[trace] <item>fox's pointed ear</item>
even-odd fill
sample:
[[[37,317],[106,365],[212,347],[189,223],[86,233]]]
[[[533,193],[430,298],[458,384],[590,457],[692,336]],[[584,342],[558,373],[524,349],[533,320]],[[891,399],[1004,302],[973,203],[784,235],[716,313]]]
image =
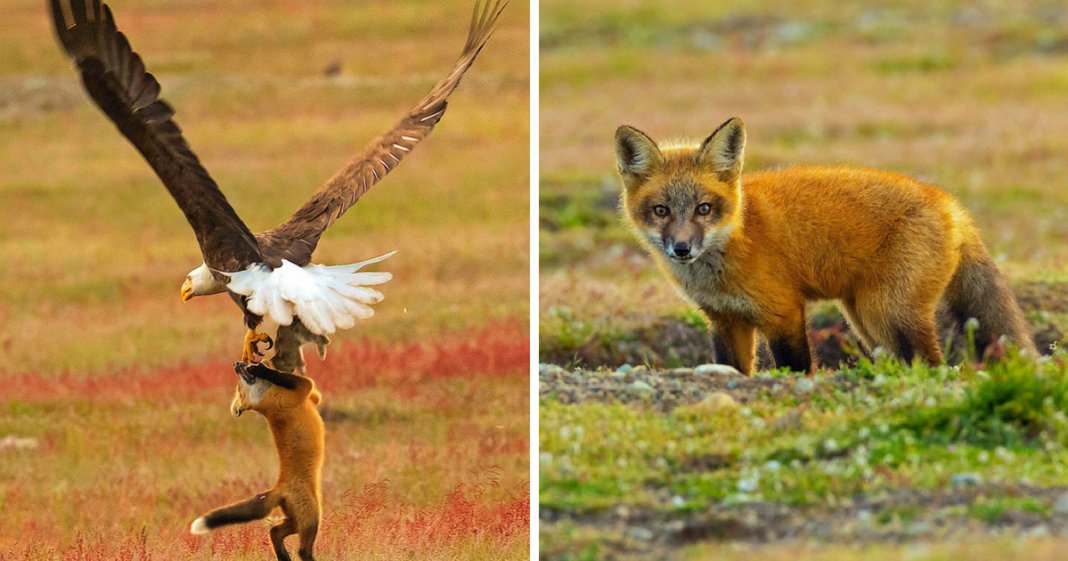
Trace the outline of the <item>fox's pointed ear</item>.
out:
[[[719,176],[720,181],[732,182],[738,179],[742,171],[746,138],[745,125],[738,117],[730,119],[718,127],[702,144],[697,157],[700,165],[706,166]]]
[[[647,135],[639,130],[629,126],[623,125],[618,128],[615,135],[615,144],[618,170],[625,180],[647,176],[662,157],[660,151],[655,142]],[[630,185],[629,180],[626,185]]]

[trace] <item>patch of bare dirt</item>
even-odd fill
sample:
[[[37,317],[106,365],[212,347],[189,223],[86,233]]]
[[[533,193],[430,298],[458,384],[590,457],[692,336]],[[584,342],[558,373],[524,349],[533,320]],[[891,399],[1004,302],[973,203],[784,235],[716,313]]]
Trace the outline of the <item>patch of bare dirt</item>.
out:
[[[681,365],[694,365],[715,362],[712,337],[706,328],[694,325],[673,317],[663,317],[650,324],[637,327],[629,332],[606,339],[595,335],[578,345],[565,346],[554,340],[543,340],[540,347],[541,361],[549,363],[570,365],[588,368],[615,367],[624,364],[643,364],[653,368],[668,368]],[[855,365],[859,353],[863,352],[856,337],[841,316],[833,313],[815,313],[810,316],[808,336],[813,357],[817,365],[830,369]],[[1038,310],[1057,313],[1068,313],[1068,283],[1036,281],[1022,284],[1016,287],[1018,301],[1025,312]],[[1064,339],[1064,333],[1057,325],[1046,323],[1033,326],[1035,343],[1040,352],[1049,355]],[[775,364],[765,344],[762,340],[758,349],[758,368],[770,368]]]
[[[679,555],[683,546],[703,541],[725,541],[761,544],[802,540],[830,543],[904,543],[917,540],[940,541],[975,538],[979,536],[1037,536],[1068,537],[1068,511],[1056,507],[1049,514],[1012,510],[983,521],[968,515],[966,510],[992,496],[1032,499],[1048,504],[1068,504],[1068,487],[1045,488],[1022,485],[968,485],[936,490],[901,490],[886,494],[854,497],[835,506],[793,507],[779,503],[763,502],[715,506],[700,512],[667,514],[660,510],[622,506],[602,512],[582,514],[541,511],[541,528],[544,533],[567,532],[577,527],[596,532],[604,549],[619,559],[672,559]]]

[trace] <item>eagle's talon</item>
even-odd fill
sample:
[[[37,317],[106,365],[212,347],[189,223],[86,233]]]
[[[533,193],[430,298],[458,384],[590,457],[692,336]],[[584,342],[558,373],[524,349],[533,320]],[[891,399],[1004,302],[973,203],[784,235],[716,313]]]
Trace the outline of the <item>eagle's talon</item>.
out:
[[[274,347],[272,338],[264,333],[258,333],[253,329],[250,328],[246,333],[244,346],[242,356],[243,360],[247,363],[258,363],[265,355],[259,349],[258,345],[263,342],[269,343],[268,350]]]

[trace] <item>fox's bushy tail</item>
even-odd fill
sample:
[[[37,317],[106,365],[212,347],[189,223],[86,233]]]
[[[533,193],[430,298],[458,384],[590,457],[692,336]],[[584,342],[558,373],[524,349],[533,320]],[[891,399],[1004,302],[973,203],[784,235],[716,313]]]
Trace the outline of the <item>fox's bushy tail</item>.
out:
[[[281,493],[273,489],[264,493],[259,494],[247,500],[217,509],[196,519],[190,526],[190,534],[205,534],[222,526],[248,522],[265,518],[281,501]]]
[[[1036,353],[1031,330],[1015,298],[1014,294],[976,234],[973,239],[965,242],[961,250],[961,261],[944,294],[940,313],[943,332],[952,333],[953,349],[947,349],[955,359],[959,359],[961,350],[967,343],[966,324],[971,317],[979,321],[974,333],[975,350],[979,353],[1003,336],[1013,345],[1032,354]]]

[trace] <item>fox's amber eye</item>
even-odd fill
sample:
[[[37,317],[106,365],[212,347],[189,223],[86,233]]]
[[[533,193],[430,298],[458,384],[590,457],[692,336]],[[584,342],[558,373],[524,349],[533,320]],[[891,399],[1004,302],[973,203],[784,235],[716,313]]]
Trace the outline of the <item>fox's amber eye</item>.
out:
[[[711,205],[708,203],[703,203],[698,205],[696,209],[696,214],[703,216],[709,215],[712,209]]]
[[[669,215],[670,211],[667,206],[661,205],[657,205],[653,207],[654,214],[659,217],[665,217]]]

